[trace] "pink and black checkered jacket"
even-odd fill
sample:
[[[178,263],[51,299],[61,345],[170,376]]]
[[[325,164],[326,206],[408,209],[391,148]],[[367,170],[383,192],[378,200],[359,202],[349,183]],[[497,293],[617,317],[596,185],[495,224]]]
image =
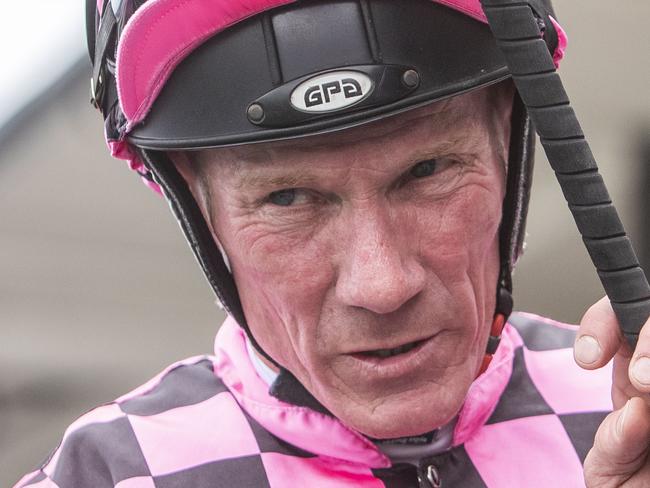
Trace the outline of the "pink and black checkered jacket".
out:
[[[243,331],[229,318],[216,336],[216,356],[196,357],[174,364],[145,385],[111,403],[96,408],[69,426],[59,447],[41,468],[23,478],[15,487],[46,488],[266,488],[420,487],[429,486],[425,473],[429,465],[434,465],[444,488],[513,487],[584,487],[582,464],[598,426],[611,407],[610,394],[611,370],[588,372],[578,368],[571,357],[574,329],[530,314],[514,314],[505,328],[500,347],[488,370],[472,384],[454,430],[452,449],[422,461],[419,466],[392,463],[371,441],[327,414],[281,402],[268,394],[266,383],[258,376],[248,356]]]

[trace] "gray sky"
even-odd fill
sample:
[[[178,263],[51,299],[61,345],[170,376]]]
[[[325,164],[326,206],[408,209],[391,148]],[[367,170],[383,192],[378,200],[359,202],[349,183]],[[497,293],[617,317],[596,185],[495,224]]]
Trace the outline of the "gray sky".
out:
[[[0,58],[2,62],[0,73],[0,128],[5,124],[34,98],[44,91],[71,68],[85,53],[85,21],[83,0],[0,0]]]

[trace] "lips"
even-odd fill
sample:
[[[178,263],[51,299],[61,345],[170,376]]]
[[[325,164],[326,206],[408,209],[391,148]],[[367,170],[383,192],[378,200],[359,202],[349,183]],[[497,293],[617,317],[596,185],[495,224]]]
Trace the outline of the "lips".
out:
[[[408,375],[410,376],[424,370],[426,365],[430,364],[436,353],[436,348],[439,341],[440,331],[432,336],[409,342],[405,342],[395,347],[375,349],[353,352],[346,355],[350,363],[348,363],[352,371],[356,371],[357,378],[363,381],[401,381]]]
[[[407,343],[406,343],[394,348],[381,349],[366,351],[359,353],[358,354],[376,357],[383,359],[406,353],[417,347],[419,345],[424,342],[425,339]]]

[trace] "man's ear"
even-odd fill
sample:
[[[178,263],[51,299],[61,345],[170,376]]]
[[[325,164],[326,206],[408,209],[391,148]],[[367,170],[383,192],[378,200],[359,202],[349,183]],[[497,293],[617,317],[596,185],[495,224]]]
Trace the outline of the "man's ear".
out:
[[[191,189],[195,188],[197,178],[196,169],[192,167],[188,154],[184,151],[169,151],[167,154],[169,158],[174,164],[177,170],[185,180]]]
[[[516,89],[512,80],[508,79],[498,84],[498,88],[495,94],[496,99],[493,104],[498,108],[495,112],[496,120],[496,126],[502,128],[502,132],[498,134],[499,141],[502,141],[505,159],[508,160],[508,155],[510,143],[512,124],[512,114],[516,92]]]
[[[229,258],[218,237],[214,227],[209,179],[204,169],[200,167],[198,162],[192,160],[186,151],[175,151],[173,152],[168,152],[168,156],[175,166],[177,170],[186,182],[198,206],[218,248],[222,254],[226,267],[231,270]]]
[[[212,233],[214,234],[212,226],[209,197],[209,191],[205,176],[200,173],[201,169],[193,162],[186,151],[170,151],[167,154],[177,170],[186,182],[206,221]]]

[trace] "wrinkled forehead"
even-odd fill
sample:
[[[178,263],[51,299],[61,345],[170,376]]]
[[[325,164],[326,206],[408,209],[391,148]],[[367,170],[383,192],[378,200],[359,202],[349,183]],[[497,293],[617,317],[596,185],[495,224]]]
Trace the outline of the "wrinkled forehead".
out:
[[[249,163],[258,164],[271,163],[311,154],[327,152],[340,152],[352,147],[359,149],[363,146],[372,150],[388,150],[391,145],[397,145],[407,150],[416,150],[420,144],[446,146],[463,141],[467,146],[494,135],[495,126],[503,120],[509,120],[509,116],[497,116],[500,112],[511,109],[507,100],[511,99],[512,91],[509,81],[435,102],[376,121],[338,131],[287,140],[200,150],[191,153],[191,160],[201,165],[218,163]]]

